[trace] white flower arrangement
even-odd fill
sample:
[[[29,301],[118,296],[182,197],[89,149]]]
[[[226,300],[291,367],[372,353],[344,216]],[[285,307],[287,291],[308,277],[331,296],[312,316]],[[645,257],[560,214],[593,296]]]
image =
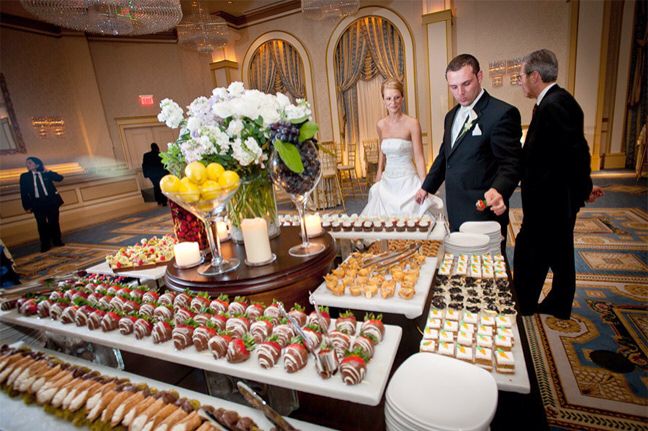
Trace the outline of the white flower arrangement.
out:
[[[227,169],[232,169],[244,175],[254,169],[263,168],[270,154],[270,125],[282,121],[292,124],[300,128],[305,124],[309,124],[305,139],[310,139],[317,130],[316,124],[311,121],[312,113],[310,106],[305,100],[299,99],[293,105],[286,95],[279,93],[273,95],[254,90],[246,90],[241,82],[233,82],[226,88],[214,88],[211,97],[198,97],[188,106],[186,115],[177,103],[170,99],[164,99],[160,104],[161,110],[157,119],[173,129],[180,128],[179,136],[175,143],[169,143],[167,152],[162,155],[163,162],[172,173],[179,174],[186,164],[194,161],[217,162]],[[282,143],[282,150],[289,144]]]

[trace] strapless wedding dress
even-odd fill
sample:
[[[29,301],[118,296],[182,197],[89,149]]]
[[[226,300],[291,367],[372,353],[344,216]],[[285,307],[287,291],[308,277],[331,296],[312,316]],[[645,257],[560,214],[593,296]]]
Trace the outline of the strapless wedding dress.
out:
[[[430,209],[439,209],[443,207],[442,200],[435,196],[428,196],[421,206],[415,202],[416,192],[421,188],[422,182],[417,174],[413,159],[413,146],[411,141],[398,138],[387,138],[382,140],[381,149],[386,157],[386,164],[380,181],[376,182],[369,190],[368,203],[360,215],[367,216],[420,216]]]

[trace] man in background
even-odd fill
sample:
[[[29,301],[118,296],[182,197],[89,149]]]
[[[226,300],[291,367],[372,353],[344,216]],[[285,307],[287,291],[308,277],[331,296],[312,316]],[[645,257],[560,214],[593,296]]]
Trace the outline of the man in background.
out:
[[[520,232],[516,238],[514,261],[514,278],[520,314],[527,315],[537,312],[552,315],[561,319],[569,319],[575,293],[574,228],[577,214],[586,201],[593,202],[604,193],[600,187],[593,187],[590,175],[590,157],[588,144],[584,136],[584,118],[582,110],[572,95],[557,85],[558,63],[554,53],[545,48],[528,54],[522,62],[521,86],[525,96],[536,100],[531,121],[523,148],[522,195],[523,220]],[[552,289],[541,304],[537,302],[550,267],[553,273]]]
[[[519,181],[521,157],[521,118],[517,108],[491,96],[481,86],[483,74],[477,59],[469,54],[460,54],[447,65],[446,78],[451,92],[458,105],[448,112],[445,118],[444,138],[439,153],[416,196],[417,202],[423,202],[428,193],[435,193],[445,180],[445,196],[451,231],[457,231],[464,222],[494,220],[500,222],[502,235],[505,239],[508,222],[508,201]],[[476,208],[477,201],[485,201],[487,208]]]
[[[151,143],[151,151],[144,154],[143,158],[142,169],[143,176],[152,182],[154,189],[154,194],[156,202],[161,206],[167,206],[167,199],[160,190],[160,179],[168,173],[162,163],[160,156],[160,151],[158,145],[155,143]]]

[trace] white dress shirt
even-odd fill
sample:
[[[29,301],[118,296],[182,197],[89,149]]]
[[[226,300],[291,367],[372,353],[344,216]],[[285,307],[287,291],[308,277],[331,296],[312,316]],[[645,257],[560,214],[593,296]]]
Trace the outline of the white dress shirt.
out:
[[[42,177],[42,173],[38,171],[34,172],[31,173],[33,174],[34,188],[35,198],[40,198],[39,187],[38,189],[37,181],[37,177],[42,187],[43,193],[44,191],[44,196],[48,196],[48,193],[45,187],[45,185]]]
[[[483,88],[480,93],[470,105],[466,106],[462,106],[458,109],[453,122],[451,133],[451,147],[453,147],[470,113],[476,104],[485,92]]]

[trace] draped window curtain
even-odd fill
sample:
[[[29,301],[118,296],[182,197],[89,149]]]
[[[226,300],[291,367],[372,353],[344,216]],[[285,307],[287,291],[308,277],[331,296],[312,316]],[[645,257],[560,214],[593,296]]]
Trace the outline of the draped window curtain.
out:
[[[285,41],[277,39],[273,39],[262,44],[255,53],[250,64],[250,88],[257,89],[266,93],[282,92],[293,100],[297,98],[305,98],[304,69],[300,55],[292,45]]]
[[[377,16],[370,16],[361,18],[353,22],[340,38],[335,51],[335,74],[338,110],[338,117],[342,138],[346,148],[350,145],[356,145],[356,170],[358,175],[364,175],[362,149],[360,139],[358,87],[358,80],[369,81],[379,74],[383,79],[394,78],[404,81],[404,48],[402,39],[398,31],[389,21]]]

